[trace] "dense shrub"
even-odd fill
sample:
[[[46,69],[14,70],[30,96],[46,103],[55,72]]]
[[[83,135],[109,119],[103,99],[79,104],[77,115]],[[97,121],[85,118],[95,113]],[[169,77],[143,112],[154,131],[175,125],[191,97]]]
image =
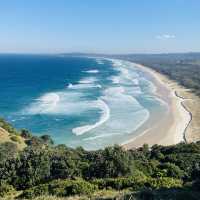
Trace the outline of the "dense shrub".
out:
[[[163,177],[159,178],[149,178],[146,183],[146,186],[152,188],[152,189],[167,188],[178,188],[182,186],[183,184],[182,180],[178,179],[171,178],[167,177]]]
[[[99,189],[107,189],[111,188],[113,189],[120,190],[130,188],[136,190],[143,188],[146,182],[147,178],[144,176],[139,176],[141,177],[136,177],[118,178],[112,178],[96,179],[91,182],[96,185],[97,185]]]
[[[146,187],[154,189],[165,188],[174,188],[181,187],[183,183],[182,182],[181,180],[167,177],[156,178],[138,177],[131,177],[127,178],[118,178],[112,179],[114,178],[101,179],[97,179],[92,181],[93,184],[97,185],[99,189],[107,189],[111,188],[113,189],[120,190],[129,188],[135,190],[139,190]]]
[[[32,137],[28,139],[25,141],[28,146],[33,146],[37,147],[38,146],[42,146],[43,144],[42,140],[41,139],[41,138],[34,136],[32,136]]]
[[[22,137],[25,139],[29,139],[33,136],[32,135],[28,130],[24,129],[22,129],[20,135]]]
[[[7,182],[0,181],[0,197],[4,197],[12,195],[16,192],[13,186],[6,183]]]
[[[18,133],[14,127],[13,129],[13,126],[4,120],[5,119],[0,118],[0,127],[4,129],[10,133],[11,134],[18,134]]]
[[[75,153],[74,153],[70,150],[66,148],[64,149],[55,149],[52,153],[50,158],[51,160],[51,169],[50,167],[51,173],[51,178],[54,179],[63,179],[70,178],[74,176],[75,176],[76,169],[78,169],[78,166],[76,162],[79,158],[77,158]]]
[[[184,171],[179,168],[179,167],[172,163],[165,163],[163,164],[162,164],[159,166],[163,173],[164,173],[163,176],[167,177],[171,177],[179,179],[183,178],[184,174]]]
[[[90,178],[94,177],[95,178],[106,178],[110,177],[114,178],[117,177],[130,175],[134,167],[133,162],[134,161],[130,159],[130,154],[121,147],[116,145],[113,147],[108,147],[101,151],[93,152],[91,154],[89,159],[90,161],[90,165],[88,171],[88,177]]]
[[[49,135],[42,135],[40,138],[44,144],[51,145],[55,144],[54,143],[52,139]]]
[[[32,188],[25,190],[21,196],[21,198],[34,198],[38,196],[47,195],[51,195],[63,197],[74,195],[90,195],[95,192],[96,189],[97,191],[97,187],[95,185],[81,179],[77,179],[79,180],[57,180],[41,185],[36,186]]]
[[[10,137],[11,140],[20,144],[21,142],[21,138],[18,136],[14,135]]]
[[[17,145],[12,142],[7,142],[3,143],[0,143],[0,165],[4,160],[8,160],[11,156],[12,157],[17,154]]]
[[[28,146],[19,152],[15,143],[9,142],[0,144],[0,180],[7,184],[2,186],[2,190],[9,192],[13,187],[17,190],[23,190],[23,197],[31,198],[42,195],[54,195],[58,196],[81,195],[89,195],[97,189],[102,190],[133,190],[135,191],[147,188],[154,191],[161,188],[173,188],[186,187],[186,183],[190,183],[190,189],[198,193],[200,176],[200,142],[189,144],[182,143],[166,147],[158,145],[154,145],[150,150],[147,144],[138,149],[126,150],[119,146],[108,147],[102,150],[91,151],[87,151],[80,147],[75,149],[70,148],[63,145],[54,146],[49,136],[38,137],[29,135],[30,133],[24,130],[23,134]]]
[[[48,189],[48,185],[44,184],[43,185],[39,185],[29,189],[23,191],[23,192],[20,196],[20,198],[34,199],[34,198],[39,196],[48,195],[49,193]]]
[[[27,148],[22,152],[20,153],[18,158],[17,159],[15,167],[16,173],[15,177],[13,177],[13,184],[14,184],[16,188],[21,189],[29,188],[48,180],[50,176],[50,162],[49,153],[47,149],[33,148]]]

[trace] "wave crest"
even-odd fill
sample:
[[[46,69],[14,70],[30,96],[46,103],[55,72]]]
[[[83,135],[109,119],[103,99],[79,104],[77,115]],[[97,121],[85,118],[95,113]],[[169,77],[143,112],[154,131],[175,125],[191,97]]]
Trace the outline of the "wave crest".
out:
[[[94,74],[99,73],[99,70],[95,69],[91,69],[93,70],[88,70],[84,72]]]
[[[70,83],[67,87],[67,88],[72,89],[81,89],[96,88],[101,88],[103,87],[99,84],[72,84]]]
[[[98,80],[94,77],[86,77],[88,78],[84,78],[79,81],[80,84],[88,84],[96,82]]]
[[[95,106],[100,109],[102,110],[102,114],[99,121],[95,123],[96,124],[82,126],[74,128],[72,130],[73,133],[78,136],[79,135],[81,135],[101,125],[107,121],[110,117],[110,110],[108,106],[103,100],[100,99],[96,101],[96,105]]]

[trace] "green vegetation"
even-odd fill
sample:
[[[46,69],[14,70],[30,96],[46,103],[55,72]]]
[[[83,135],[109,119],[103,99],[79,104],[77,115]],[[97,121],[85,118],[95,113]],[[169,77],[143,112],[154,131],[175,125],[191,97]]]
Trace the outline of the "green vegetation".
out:
[[[7,131],[11,134],[18,134],[16,129],[14,128],[13,127],[13,126],[4,120],[5,119],[0,118],[0,127]]]
[[[21,138],[18,136],[14,135],[10,137],[11,140],[18,143],[21,143]]]
[[[8,142],[0,144],[0,197],[24,199],[57,199],[62,198],[89,199],[100,199],[104,197],[111,199],[117,196],[122,199],[129,199],[131,194],[133,199],[159,199],[158,196],[162,199],[176,199],[179,195],[181,200],[185,197],[192,199],[198,199],[200,195],[200,142],[188,144],[182,143],[172,146],[165,147],[157,145],[152,146],[150,150],[147,144],[140,148],[133,150],[125,150],[119,146],[108,147],[102,150],[92,151],[87,151],[80,147],[75,149],[70,148],[63,145],[53,145],[52,139],[48,136],[37,137],[33,136],[26,130],[22,130],[21,135],[27,143],[27,147],[20,151],[16,147],[14,143]],[[14,130],[10,127],[9,129]]]
[[[18,152],[17,145],[11,142],[3,142],[5,143],[1,143],[0,146],[0,162],[4,162],[3,161],[13,157],[18,154]]]
[[[88,196],[95,192],[95,191],[97,188],[95,185],[88,182],[80,179],[81,180],[57,180],[44,184],[36,186],[26,190],[22,193],[21,197],[30,198],[34,198],[38,196],[47,195],[52,195],[56,196],[61,197],[76,195],[88,195]]]
[[[15,193],[16,192],[13,186],[8,184],[5,182],[1,181],[0,184],[0,197],[9,196]]]
[[[75,149],[69,148],[64,145],[59,145],[55,146],[50,136],[46,135],[39,137],[33,136],[29,131],[25,130],[18,132],[9,124],[1,119],[1,126],[12,132],[10,137],[12,141],[20,142],[23,137],[28,147],[19,151],[16,144],[11,142],[5,142],[0,144],[0,197],[11,199],[13,198],[24,199],[68,199],[100,199],[104,197],[110,199],[117,197],[123,199],[129,199],[130,195],[134,199],[183,199],[187,196],[187,199],[199,199],[200,195],[200,142],[189,144],[182,143],[177,145],[166,147],[155,145],[149,149],[148,145],[145,145],[141,148],[125,151],[122,147],[118,146],[108,147],[102,150],[92,151],[87,151],[80,147]]]

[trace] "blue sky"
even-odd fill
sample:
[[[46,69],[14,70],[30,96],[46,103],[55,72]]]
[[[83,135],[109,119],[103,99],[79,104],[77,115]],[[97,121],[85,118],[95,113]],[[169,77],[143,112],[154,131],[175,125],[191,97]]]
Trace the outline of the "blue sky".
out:
[[[182,52],[200,51],[200,0],[0,0],[0,52],[31,53],[48,53],[71,52],[120,53],[147,53]]]

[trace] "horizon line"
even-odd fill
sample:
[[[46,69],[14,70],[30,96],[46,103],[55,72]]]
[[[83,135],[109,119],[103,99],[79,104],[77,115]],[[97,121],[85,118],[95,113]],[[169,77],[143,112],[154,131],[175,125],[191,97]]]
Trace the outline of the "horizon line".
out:
[[[73,52],[42,52],[35,53],[37,52],[0,52],[0,55],[18,55],[53,55],[74,54],[91,55],[106,55],[110,56],[115,55],[161,55],[166,54],[164,55],[171,54],[196,54],[200,53],[200,51],[184,51],[172,52],[168,52],[152,53],[149,52],[145,53],[132,53],[134,52],[126,53],[103,53],[87,52],[75,52],[71,51]]]

